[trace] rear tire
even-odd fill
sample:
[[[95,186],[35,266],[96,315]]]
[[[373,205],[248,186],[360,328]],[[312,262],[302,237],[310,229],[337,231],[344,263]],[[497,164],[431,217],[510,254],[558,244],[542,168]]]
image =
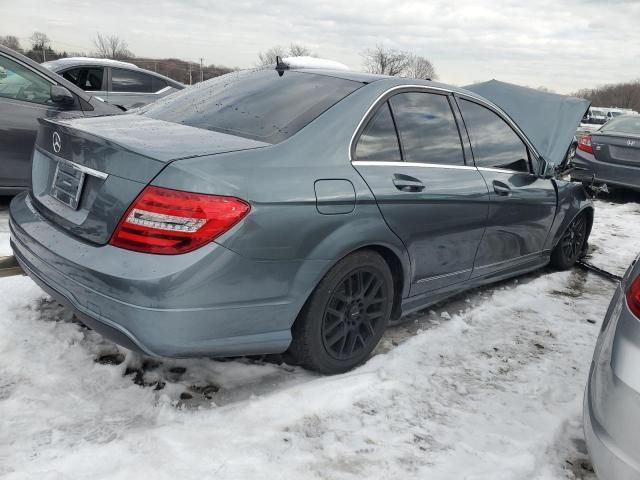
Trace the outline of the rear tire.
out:
[[[336,374],[345,372],[363,363],[377,345],[385,330],[391,314],[394,296],[393,279],[389,266],[378,253],[368,250],[362,250],[345,257],[332,268],[319,283],[301,312],[292,328],[292,343],[288,352],[294,363],[325,374]]]
[[[571,268],[580,257],[584,255],[587,242],[587,216],[583,213],[575,218],[569,225],[563,234],[560,240],[552,252],[550,264],[555,268],[561,270],[565,270]]]

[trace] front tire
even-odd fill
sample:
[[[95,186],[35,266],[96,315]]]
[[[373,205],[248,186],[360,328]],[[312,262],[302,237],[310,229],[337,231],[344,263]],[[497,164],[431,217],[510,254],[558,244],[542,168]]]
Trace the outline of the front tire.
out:
[[[569,225],[551,254],[551,265],[560,270],[570,269],[583,254],[585,249],[587,238],[587,219],[584,213],[577,216]]]
[[[345,257],[328,272],[315,289],[292,328],[292,343],[288,352],[295,363],[325,374],[336,374],[345,372],[364,362],[377,345],[385,330],[391,314],[393,303],[393,278],[388,265],[380,255],[370,250],[362,250]]]

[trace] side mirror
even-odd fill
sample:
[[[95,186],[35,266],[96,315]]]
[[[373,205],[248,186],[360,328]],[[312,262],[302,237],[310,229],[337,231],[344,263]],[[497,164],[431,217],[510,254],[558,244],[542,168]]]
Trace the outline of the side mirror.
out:
[[[557,167],[555,163],[545,160],[543,160],[543,163],[540,176],[545,179],[548,179],[555,178],[557,174]]]
[[[66,106],[72,106],[75,102],[75,98],[71,92],[66,88],[62,86],[58,85],[52,85],[50,91],[51,100],[55,103]]]

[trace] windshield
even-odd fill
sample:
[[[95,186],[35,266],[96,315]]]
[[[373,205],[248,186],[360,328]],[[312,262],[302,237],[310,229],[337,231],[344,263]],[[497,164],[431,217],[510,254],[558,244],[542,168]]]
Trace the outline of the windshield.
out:
[[[600,130],[601,132],[605,132],[626,133],[631,134],[640,135],[640,116],[627,117],[619,117],[611,120],[604,126]]]
[[[279,72],[275,70],[259,70],[234,72],[191,87],[141,108],[138,113],[152,118],[230,134],[271,143],[278,143],[293,135],[333,105],[363,85],[362,83],[328,76],[291,71]]]

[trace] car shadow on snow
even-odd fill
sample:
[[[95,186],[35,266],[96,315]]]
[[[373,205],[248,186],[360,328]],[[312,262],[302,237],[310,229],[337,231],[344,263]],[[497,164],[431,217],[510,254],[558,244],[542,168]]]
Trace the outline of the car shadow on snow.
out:
[[[47,297],[39,302],[35,308],[42,320],[73,323],[84,333],[83,346],[96,363],[120,370],[124,380],[166,395],[180,408],[204,408],[224,405],[248,399],[253,396],[267,394],[282,388],[313,380],[319,376],[303,368],[286,364],[286,356],[277,355],[252,356],[236,358],[201,358],[181,359],[155,358],[127,350],[104,338],[84,325],[63,307]],[[397,324],[389,327],[373,355],[387,353],[422,331],[434,329],[450,320],[454,314],[462,314],[489,299],[494,292],[515,287],[532,281],[541,276],[552,273],[553,269],[542,269],[517,278],[466,291],[426,309],[410,315]],[[553,294],[574,298],[584,293],[587,273],[576,269],[566,288]],[[540,355],[545,352],[541,341],[535,345]]]

